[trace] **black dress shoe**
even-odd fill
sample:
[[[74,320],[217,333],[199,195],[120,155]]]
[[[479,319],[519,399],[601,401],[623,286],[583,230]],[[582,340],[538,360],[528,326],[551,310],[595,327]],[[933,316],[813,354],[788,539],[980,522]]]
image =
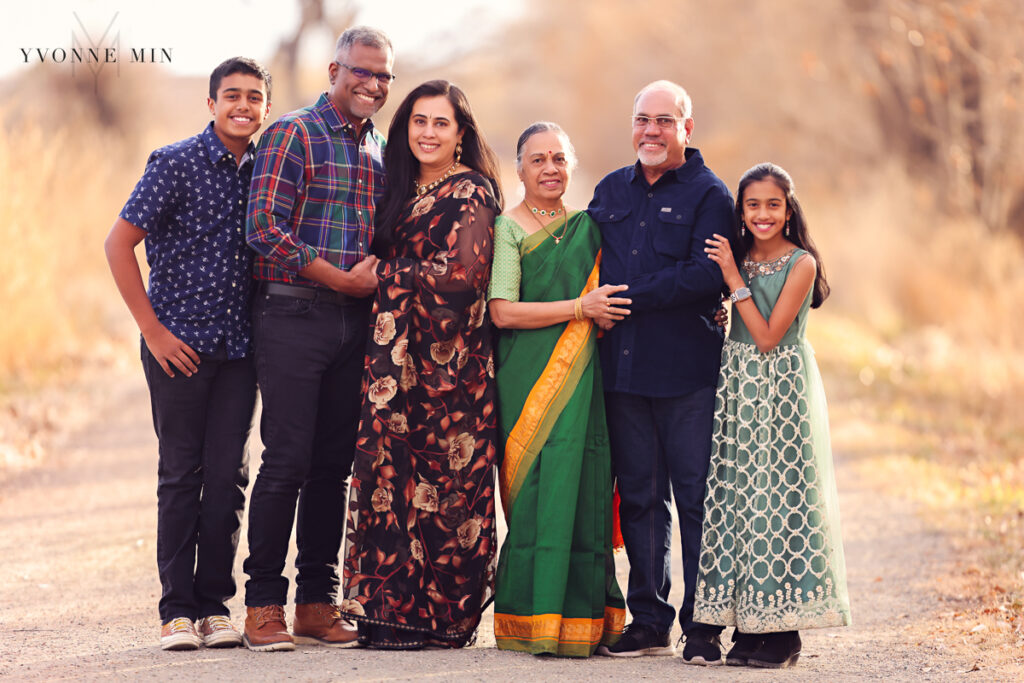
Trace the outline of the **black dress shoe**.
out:
[[[752,654],[758,650],[762,644],[764,638],[764,634],[751,634],[741,633],[738,629],[734,629],[732,636],[733,647],[727,652],[725,663],[730,666],[746,666]]]
[[[763,634],[764,639],[760,647],[749,656],[747,663],[750,667],[778,669],[792,667],[797,663],[801,649],[801,641],[797,630],[784,632]]]

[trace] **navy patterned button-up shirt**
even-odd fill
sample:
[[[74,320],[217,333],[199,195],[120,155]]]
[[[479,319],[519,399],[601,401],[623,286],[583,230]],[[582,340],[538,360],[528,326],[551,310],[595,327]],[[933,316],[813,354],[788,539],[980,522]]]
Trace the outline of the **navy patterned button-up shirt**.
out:
[[[686,148],[684,165],[663,174],[652,186],[647,182],[639,163],[611,172],[598,184],[588,210],[602,230],[601,284],[627,284],[630,288],[621,295],[632,299],[631,314],[601,338],[599,345],[605,390],[654,397],[682,396],[717,383],[723,334],[712,319],[719,305],[723,279],[719,266],[705,255],[705,240],[715,233],[729,237],[733,230],[733,202],[726,185],[707,168],[698,149]]]
[[[248,354],[251,330],[249,303],[252,287],[252,255],[245,242],[244,227],[254,148],[251,143],[240,166],[214,132],[212,121],[202,133],[152,152],[143,175],[119,216],[147,233],[145,245],[150,272],[148,294],[158,319],[176,336],[200,353],[214,353],[222,342],[231,360]]]

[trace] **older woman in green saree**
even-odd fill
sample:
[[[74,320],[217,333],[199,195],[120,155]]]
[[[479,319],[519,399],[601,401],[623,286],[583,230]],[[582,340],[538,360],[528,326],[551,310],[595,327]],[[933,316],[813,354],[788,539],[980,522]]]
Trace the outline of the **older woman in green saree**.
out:
[[[612,515],[612,478],[599,363],[596,354],[596,322],[611,324],[629,314],[624,285],[599,285],[600,232],[585,212],[568,210],[562,201],[576,158],[567,136],[556,124],[542,122],[531,125],[517,141],[517,169],[525,191],[524,201],[496,219],[492,278],[488,295],[491,318],[501,330],[496,347],[500,450],[500,489],[509,530],[499,556],[495,605],[495,635],[499,649],[577,657],[589,657],[600,644],[611,645],[619,638],[625,618],[625,605],[615,577],[611,551]]]

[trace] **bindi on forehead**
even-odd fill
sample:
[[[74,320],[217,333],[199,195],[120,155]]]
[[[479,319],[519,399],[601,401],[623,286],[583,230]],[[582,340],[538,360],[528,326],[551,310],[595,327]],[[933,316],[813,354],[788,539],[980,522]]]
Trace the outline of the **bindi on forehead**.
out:
[[[411,117],[417,118],[421,118],[429,120],[439,120],[448,121],[449,117],[445,115],[440,115],[430,114],[419,112],[414,112]]]

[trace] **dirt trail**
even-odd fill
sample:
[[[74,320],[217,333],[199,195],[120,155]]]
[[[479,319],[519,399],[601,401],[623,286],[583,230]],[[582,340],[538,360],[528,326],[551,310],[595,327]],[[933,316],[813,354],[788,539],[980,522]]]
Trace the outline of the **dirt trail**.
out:
[[[655,679],[820,681],[829,680],[1018,680],[1019,674],[989,671],[968,673],[973,663],[924,636],[941,608],[932,593],[936,578],[950,572],[953,559],[943,536],[927,530],[909,503],[880,495],[840,453],[838,469],[846,551],[855,624],[852,628],[805,632],[803,656],[795,670],[775,673],[726,667],[710,668],[688,667],[678,658],[559,660],[496,651],[488,614],[476,646],[455,652],[430,650],[412,653],[300,648],[294,653],[258,654],[239,649],[170,653],[159,650],[156,606],[159,590],[155,566],[155,444],[141,372],[131,365],[108,376],[104,390],[91,401],[94,417],[85,428],[59,438],[42,466],[4,479],[0,494],[0,678],[44,680],[122,678],[145,680],[172,678],[239,680],[522,680],[582,679],[603,680]],[[237,624],[244,609],[239,595],[230,604]],[[246,554],[243,534],[236,575],[242,585],[241,560]],[[679,601],[681,574],[676,560],[674,593]],[[625,558],[618,558],[625,587]],[[259,462],[254,448],[253,475]]]

